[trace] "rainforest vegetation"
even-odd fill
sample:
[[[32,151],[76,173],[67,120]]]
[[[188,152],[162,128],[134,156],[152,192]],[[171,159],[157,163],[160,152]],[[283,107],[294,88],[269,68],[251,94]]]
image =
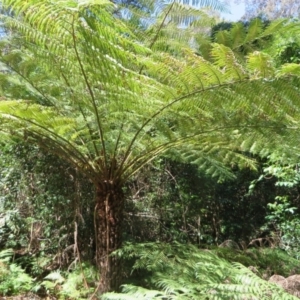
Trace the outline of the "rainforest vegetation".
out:
[[[273,275],[286,277],[300,274],[300,172],[299,168],[300,84],[300,23],[294,14],[283,13],[284,18],[246,15],[242,22],[228,23],[222,21],[221,13],[227,10],[226,3],[216,0],[174,1],[40,0],[3,0],[1,10],[0,71],[0,296],[12,300],[15,295],[27,299],[298,299],[300,290],[281,287],[267,280]]]

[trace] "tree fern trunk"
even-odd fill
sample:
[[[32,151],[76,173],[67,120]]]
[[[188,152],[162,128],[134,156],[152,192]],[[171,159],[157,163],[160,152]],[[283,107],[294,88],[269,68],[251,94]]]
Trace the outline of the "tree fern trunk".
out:
[[[100,269],[101,275],[98,292],[102,294],[109,291],[114,291],[119,289],[122,279],[122,275],[120,261],[114,256],[109,256],[112,252],[121,247],[122,241],[122,221],[124,202],[124,195],[121,188],[120,188],[108,183],[107,185],[101,185],[97,186],[96,193],[95,223],[96,227],[96,252],[97,264]]]

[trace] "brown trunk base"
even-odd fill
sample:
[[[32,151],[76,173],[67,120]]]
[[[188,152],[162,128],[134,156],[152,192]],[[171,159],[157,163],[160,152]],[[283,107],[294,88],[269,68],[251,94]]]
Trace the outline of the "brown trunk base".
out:
[[[102,294],[106,292],[119,290],[122,280],[122,273],[120,260],[116,256],[112,256],[111,253],[120,248],[122,244],[122,219],[124,203],[124,195],[122,189],[114,187],[112,184],[106,184],[103,189],[103,185],[97,187],[96,194],[95,220],[96,230],[96,256],[97,266],[99,267],[101,276],[98,288],[98,293]]]

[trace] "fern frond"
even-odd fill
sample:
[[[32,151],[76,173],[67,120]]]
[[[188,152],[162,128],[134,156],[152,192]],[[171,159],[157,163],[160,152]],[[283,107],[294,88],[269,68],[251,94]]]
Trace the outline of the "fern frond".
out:
[[[281,67],[278,71],[277,74],[279,77],[287,75],[291,75],[300,76],[300,66],[299,64],[291,63],[290,64],[286,64]]]
[[[278,70],[270,56],[259,51],[249,54],[247,63],[230,45],[212,44],[210,61],[198,55],[185,43],[186,48],[180,47],[182,40],[178,39],[173,45],[181,54],[162,51],[170,37],[164,22],[155,33],[154,27],[134,32],[123,22],[111,14],[111,5],[104,1],[60,1],[58,6],[53,2],[32,0],[34,5],[17,1],[19,18],[3,17],[7,25],[17,30],[21,35],[1,42],[1,61],[10,72],[0,77],[3,100],[0,104],[3,134],[12,133],[21,137],[25,136],[67,158],[93,178],[107,167],[111,158],[118,160],[119,174],[127,178],[159,155],[167,151],[179,151],[214,175],[220,174],[229,176],[230,166],[250,166],[255,169],[255,163],[242,153],[249,152],[268,156],[275,148],[295,156],[295,133],[299,122],[298,79],[295,66],[286,66]],[[244,45],[272,33],[281,26],[280,22],[266,33],[259,22],[254,22],[247,31],[239,25],[232,29],[233,38],[231,42],[237,47],[241,40]],[[175,8],[168,16],[166,10],[162,20],[169,21],[187,8],[181,4],[168,5],[164,9]],[[14,103],[5,99],[25,99]],[[13,0],[5,0],[4,5],[11,5]],[[158,52],[155,43],[163,45]],[[142,31],[146,38],[138,37]],[[274,140],[267,139],[272,133]],[[283,140],[290,142],[287,147]],[[22,40],[22,49],[18,46]]]
[[[247,66],[248,68],[254,75],[259,77],[270,78],[274,77],[275,73],[275,69],[273,65],[273,62],[270,56],[264,53],[255,51],[248,56]]]
[[[1,250],[0,253],[0,260],[2,260],[6,261],[11,258],[14,254],[14,253],[13,249],[4,249],[6,250]]]
[[[239,55],[239,59],[243,59],[243,55],[251,54],[251,52],[263,49],[269,52],[273,49],[272,44],[276,40],[275,37],[278,36],[287,35],[285,34],[291,35],[296,30],[295,24],[289,23],[284,19],[278,19],[271,22],[268,26],[264,27],[260,19],[253,19],[248,26],[240,22],[234,24],[231,29],[218,31],[214,36],[214,42],[222,44],[230,48],[237,54],[243,54]],[[201,50],[201,44],[200,47]]]
[[[279,287],[263,280],[253,273],[247,268],[237,263],[230,264],[224,260],[217,257],[211,252],[207,250],[200,250],[191,245],[169,244],[148,243],[134,245],[130,244],[117,252],[116,254],[128,259],[137,258],[133,269],[151,270],[151,280],[148,281],[148,288],[140,286],[125,285],[123,289],[123,294],[110,293],[104,295],[105,299],[127,299],[131,296],[140,299],[193,299],[197,300],[206,299],[264,299],[286,299],[288,300],[297,299],[293,296],[288,294]]]
[[[236,80],[236,81],[240,80],[240,81],[246,78],[246,72],[243,68],[238,62],[237,59],[231,49],[220,44],[213,44],[211,54],[214,60],[216,65],[224,70],[224,77],[228,80]],[[264,67],[263,65],[262,68]]]

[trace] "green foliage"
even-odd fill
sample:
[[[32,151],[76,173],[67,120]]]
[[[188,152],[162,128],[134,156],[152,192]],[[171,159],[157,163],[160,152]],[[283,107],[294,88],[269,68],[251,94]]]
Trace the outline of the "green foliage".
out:
[[[42,291],[48,295],[55,296],[59,299],[87,299],[88,295],[92,294],[95,288],[95,284],[97,280],[97,273],[95,268],[88,263],[78,264],[73,268],[65,272],[55,271],[50,273],[42,279],[35,278],[35,280],[29,275],[16,263],[11,261],[12,257],[15,253],[10,249],[7,249],[0,252],[0,295],[2,296],[20,294],[31,291],[36,292]]]
[[[299,239],[300,231],[300,218],[299,214],[294,212],[298,209],[296,207],[292,207],[290,202],[286,196],[284,197],[277,196],[276,200],[273,204],[269,203],[269,213],[266,217],[267,223],[275,224],[280,240],[280,244],[279,245],[282,249],[286,250],[289,254],[298,259],[300,258],[300,237]]]
[[[211,249],[217,256],[230,262],[237,262],[242,264],[247,267],[255,268],[257,275],[265,279],[267,279],[275,274],[281,275],[287,277],[291,275],[298,274],[300,270],[299,265],[299,260],[294,258],[287,252],[275,247],[274,248],[266,247],[254,247],[242,250],[235,249],[226,247],[216,247]]]
[[[268,209],[266,213],[265,222],[263,229],[269,231],[270,238],[276,238],[277,240],[276,245],[283,249],[293,257],[299,258],[299,232],[300,228],[299,207],[298,197],[299,197],[298,189],[300,176],[299,175],[298,164],[291,164],[289,160],[275,153],[269,157],[262,170],[263,174],[258,179],[253,181],[250,187],[250,194],[254,191],[259,183],[270,181],[272,180],[277,191],[273,194],[274,200],[268,203]]]
[[[284,165],[280,163],[276,162],[270,162],[270,164],[264,168],[263,172],[264,172],[265,176],[274,176],[276,179],[276,185],[282,187],[293,188],[293,187],[298,185],[300,181],[300,174],[298,170],[298,166],[296,165]]]
[[[209,225],[211,212],[210,205],[214,200],[212,196],[214,187],[214,182],[194,165],[175,162],[167,158],[153,161],[150,167],[143,169],[129,185],[130,190],[126,204],[125,224],[128,229],[126,238],[132,238],[136,241],[179,241],[183,242],[190,241],[197,243],[200,241],[212,242],[212,230]],[[198,223],[201,217],[201,224]]]
[[[267,227],[265,218],[269,211],[268,203],[275,203],[275,197],[287,192],[295,194],[290,196],[297,198],[297,188],[287,190],[285,186],[279,185],[275,178],[265,174],[266,178],[262,174],[262,180],[256,180],[260,173],[246,169],[234,171],[235,179],[222,182],[217,182],[194,164],[180,163],[165,157],[152,163],[149,167],[142,170],[129,184],[128,198],[126,204],[125,222],[124,226],[126,239],[142,242],[147,241],[170,241],[189,242],[202,245],[220,244],[228,239],[240,243],[246,247],[253,239],[270,237],[272,241],[274,225]],[[276,242],[268,242],[266,239],[264,245],[273,246],[279,244]],[[261,161],[258,166],[259,171],[266,165]],[[298,203],[293,203],[293,207],[297,207]],[[253,187],[249,193],[249,185]],[[289,181],[281,179],[282,183]],[[284,168],[286,173],[290,171]]]
[[[275,61],[278,65],[286,63],[295,63],[295,64],[299,63],[300,59],[300,43],[299,36],[297,35],[288,35],[284,33],[281,34],[276,34],[273,38],[274,42],[273,40],[272,47],[267,48],[267,51],[271,56],[275,58]],[[295,21],[292,20],[289,21],[292,27],[295,22]]]
[[[257,20],[250,24],[247,33],[239,35],[242,28],[237,27],[230,33],[235,37],[230,40],[233,44],[211,43],[209,57],[200,56],[192,49],[190,40],[184,38],[171,41],[165,23],[171,18],[174,31],[184,16],[187,7],[173,3],[166,5],[162,11],[161,20],[147,31],[142,28],[134,29],[114,14],[116,6],[110,1],[86,1],[64,0],[60,1],[12,0],[2,0],[3,7],[12,9],[13,14],[0,16],[4,26],[14,32],[1,41],[0,61],[8,72],[0,78],[0,91],[3,98],[0,102],[1,137],[6,140],[15,137],[31,145],[38,145],[46,151],[60,157],[72,166],[71,178],[84,177],[93,183],[98,195],[95,211],[91,210],[89,204],[80,202],[78,197],[65,195],[54,196],[42,183],[38,191],[30,190],[37,203],[43,207],[40,220],[30,215],[24,225],[41,228],[47,242],[39,243],[40,239],[36,237],[37,246],[30,243],[28,248],[43,251],[51,242],[52,232],[48,222],[64,223],[65,217],[70,221],[69,206],[74,219],[66,224],[74,226],[73,248],[68,247],[69,228],[62,226],[55,231],[56,245],[63,244],[63,254],[70,248],[78,252],[77,225],[83,218],[81,212],[83,208],[90,216],[95,212],[93,220],[98,220],[103,231],[96,232],[98,264],[109,269],[102,273],[103,287],[109,289],[114,278],[104,276],[110,273],[109,253],[121,245],[121,227],[123,195],[122,190],[127,182],[145,166],[166,152],[198,165],[209,175],[222,180],[229,177],[234,178],[233,169],[246,167],[256,169],[257,163],[249,154],[265,157],[275,152],[284,154],[294,161],[298,160],[299,94],[299,69],[293,65],[279,66],[269,54],[257,51],[261,47],[253,47],[259,41],[278,33],[300,34],[298,24],[273,23],[264,29]],[[154,272],[154,288],[162,288],[162,294],[192,297],[196,295],[231,298],[236,294],[246,295],[250,293],[260,298],[267,297],[271,288],[239,265],[231,266],[213,256],[197,252],[194,248],[187,253],[179,246],[179,261],[187,261],[187,255],[196,252],[192,265],[183,263],[184,271],[176,264],[158,266],[152,261],[154,267],[148,271]],[[160,277],[160,271],[179,275],[188,271],[186,282],[195,283],[188,291],[184,290],[185,282],[177,283],[174,277]],[[54,288],[56,283],[50,282],[48,288]],[[189,9],[196,18],[199,13]],[[89,238],[94,233],[90,226]],[[107,243],[102,239],[105,231]],[[242,284],[249,279],[251,284]],[[113,203],[108,207],[110,197]],[[204,258],[207,263],[199,263]]]
[[[88,296],[92,294],[95,288],[95,283],[97,280],[97,274],[96,269],[92,266],[85,263],[81,265],[77,265],[71,270],[63,272],[59,271],[54,271],[49,274],[40,282],[33,289],[37,291],[43,287],[48,295],[55,295],[59,299],[76,299],[80,300],[87,299]]]
[[[18,251],[18,255],[15,260],[34,276],[40,276],[50,269],[69,265],[79,254],[77,249],[81,250],[82,259],[93,260],[92,242],[94,237],[93,214],[91,210],[93,195],[90,184],[86,179],[79,176],[75,170],[55,156],[45,154],[41,149],[31,146],[26,146],[21,141],[17,144],[11,144],[1,148],[0,189],[1,202],[0,243],[3,248],[11,247]],[[77,247],[75,252],[75,238]]]
[[[114,166],[119,170],[114,173],[118,180],[126,180],[146,164],[160,154],[176,147],[214,176],[229,176],[230,170],[223,165],[255,166],[254,162],[241,154],[241,150],[266,155],[278,148],[291,154],[293,147],[285,147],[286,143],[293,145],[293,129],[297,121],[297,97],[292,96],[297,93],[298,78],[285,77],[285,72],[278,73],[282,77],[275,79],[276,69],[270,68],[272,61],[263,54],[247,52],[249,56],[247,64],[239,64],[240,50],[235,51],[222,44],[211,44],[212,62],[206,60],[192,52],[188,43],[180,42],[184,50],[181,57],[150,47],[158,41],[143,31],[144,36],[150,36],[151,44],[139,40],[122,21],[111,14],[112,4],[108,2],[88,2],[80,3],[69,1],[32,3],[32,5],[7,0],[2,4],[9,6],[20,14],[20,18],[2,17],[6,25],[25,37],[3,41],[1,61],[13,72],[5,77],[15,89],[30,90],[34,97],[27,95],[23,101],[1,101],[2,121],[2,131],[7,134],[14,134],[23,138],[25,127],[28,141],[37,143],[67,160],[93,181],[98,176],[106,176]],[[262,31],[257,21],[250,25],[243,46],[278,32],[296,32],[297,24],[286,26],[284,22],[273,24]],[[16,99],[13,94],[6,94],[4,87],[3,97]],[[281,102],[280,110],[276,109],[275,101]],[[165,45],[169,39],[166,35],[162,40]],[[272,142],[265,137],[274,134]],[[47,104],[47,108],[35,103]],[[167,17],[170,6],[163,16]],[[285,144],[280,141],[284,136]],[[264,80],[271,77],[276,80]],[[160,26],[155,33],[160,32]],[[145,98],[147,103],[145,111]]]
[[[207,43],[208,37],[207,33],[212,25],[216,23],[216,18],[209,13],[213,10],[223,11],[227,8],[221,1],[200,1],[185,3],[174,1],[169,3],[162,1],[144,1],[140,3],[146,7],[140,8],[134,8],[125,4],[126,15],[128,19],[126,22],[135,34],[140,42],[146,45],[152,50],[168,52],[180,57],[182,54],[182,45],[194,44],[195,38]],[[143,30],[137,30],[138,27]]]
[[[273,58],[279,53],[276,53],[275,49],[280,49],[279,52],[283,53],[287,46],[287,40],[290,39],[286,36],[282,37],[287,31],[291,35],[292,32],[298,29],[294,26],[297,24],[290,23],[284,19],[277,19],[270,22],[265,22],[259,18],[254,18],[249,22],[225,23],[216,24],[212,31],[212,40],[217,43],[222,44],[232,49],[241,62],[245,60],[245,56],[256,51],[267,51]],[[206,57],[210,56],[207,50],[210,46],[204,43],[199,44],[199,51]],[[279,39],[280,41],[280,47],[279,44]]]
[[[280,288],[261,279],[245,267],[238,263],[231,263],[219,258],[209,250],[200,250],[191,245],[173,244],[165,244],[153,243],[151,244],[128,244],[122,249],[115,254],[128,259],[136,259],[133,268],[133,274],[143,279],[138,286],[124,285],[123,290],[123,294],[110,293],[105,295],[103,299],[216,299],[241,299],[244,297],[248,297],[256,299],[297,299],[286,293]]]
[[[33,286],[33,279],[27,274],[25,272],[21,267],[14,263],[10,263],[10,259],[14,252],[9,249],[0,252],[0,295],[10,295],[30,291]]]

